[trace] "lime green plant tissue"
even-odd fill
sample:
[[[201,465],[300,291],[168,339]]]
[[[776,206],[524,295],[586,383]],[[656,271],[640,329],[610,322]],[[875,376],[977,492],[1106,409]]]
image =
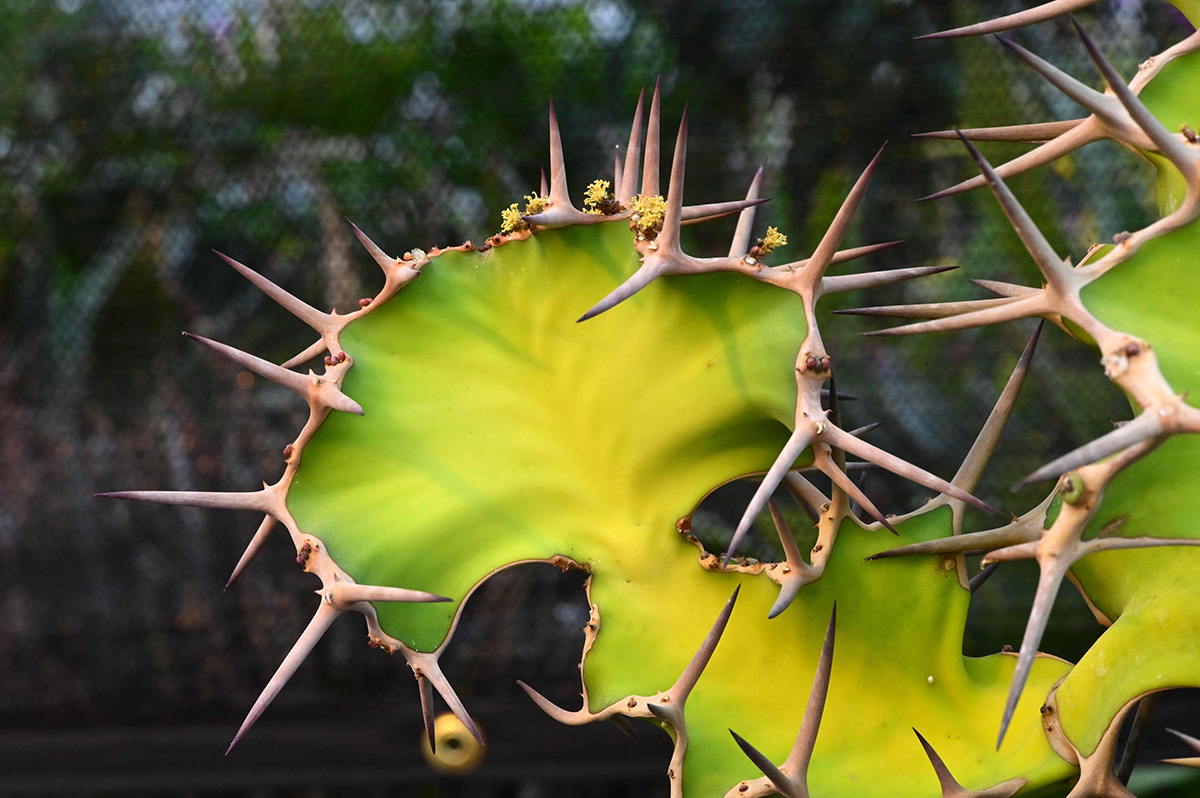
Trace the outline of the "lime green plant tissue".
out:
[[[987,186],[1044,276],[1039,287],[985,282],[998,298],[940,305],[862,308],[860,313],[918,320],[880,334],[952,330],[1037,316],[1098,351],[1105,375],[1129,396],[1133,418],[1031,474],[1027,482],[1057,481],[1043,502],[993,531],[962,533],[966,507],[995,512],[971,495],[1004,427],[1034,351],[1032,340],[957,474],[947,482],[843,427],[832,377],[839,361],[823,342],[817,309],[821,296],[921,277],[945,267],[830,273],[832,267],[890,245],[840,248],[883,152],[866,166],[810,257],[788,261],[779,230],[753,234],[761,171],[744,199],[697,207],[684,204],[688,118],[683,110],[665,191],[660,189],[660,93],[638,103],[624,160],[572,204],[554,108],[550,108],[550,180],[503,213],[501,231],[481,244],[389,255],[354,227],[354,232],[384,272],[383,288],[351,314],[322,313],[231,258],[224,260],[315,331],[314,344],[281,366],[199,336],[189,336],[252,372],[290,387],[310,404],[310,419],[288,448],[279,481],[248,493],[121,492],[119,498],[255,511],[264,518],[232,576],[237,577],[276,526],[291,536],[300,566],[320,580],[313,617],[232,740],[246,734],[337,617],[351,610],[366,618],[369,645],[403,657],[416,677],[431,741],[435,691],[474,735],[480,733],[438,664],[472,591],[498,569],[536,560],[586,571],[591,617],[584,634],[581,705],[561,708],[524,683],[531,700],[564,724],[639,718],[662,726],[675,741],[666,775],[672,796],[895,796],[1128,795],[1112,766],[1118,727],[1132,705],[1152,691],[1200,684],[1200,569],[1197,466],[1200,413],[1185,398],[1198,385],[1192,260],[1200,247],[1200,148],[1195,137],[1200,38],[1195,35],[1145,62],[1130,82],[1079,31],[1107,87],[1095,89],[1010,42],[1008,48],[1092,115],[1064,122],[959,132],[982,174],[937,196]],[[1163,218],[1071,263],[1052,249],[1002,181],[1103,137],[1136,148],[1158,169]],[[982,549],[988,562],[1036,558],[1042,576],[1020,651],[964,658],[962,640],[972,580],[963,553]],[[1037,652],[1055,594],[1069,575],[1109,629],[1076,665]],[[751,474],[765,474],[725,552],[708,552],[690,530],[692,511],[713,488]],[[847,456],[892,471],[938,494],[913,514],[885,517],[847,474]],[[727,254],[707,258],[683,252],[680,226],[740,214]],[[764,512],[772,518],[786,557],[772,564],[736,555],[747,531]],[[788,489],[813,516],[817,540],[806,558],[772,494]],[[1026,155],[993,170],[969,139],[1043,141]],[[1023,14],[944,34],[995,33],[1088,4],[1058,1]],[[828,497],[807,478],[819,470],[830,482]],[[319,372],[294,369],[323,356]]]

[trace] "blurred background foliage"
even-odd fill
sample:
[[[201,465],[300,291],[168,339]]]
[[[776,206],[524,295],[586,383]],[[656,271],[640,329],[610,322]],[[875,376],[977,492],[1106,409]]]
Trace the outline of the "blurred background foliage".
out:
[[[102,502],[91,493],[122,488],[246,490],[281,473],[280,449],[304,420],[303,404],[179,338],[183,328],[281,362],[309,342],[304,329],[216,259],[212,247],[243,261],[315,305],[349,309],[379,283],[376,268],[348,232],[347,216],[390,252],[483,239],[499,227],[499,210],[536,188],[546,161],[546,105],[555,98],[575,197],[592,178],[609,176],[640,89],[663,79],[666,147],[685,102],[691,111],[688,202],[740,198],[760,161],[766,164],[766,219],[790,236],[789,260],[807,256],[854,178],[884,141],[892,142],[849,243],[907,240],[873,259],[872,268],[941,263],[966,265],[968,275],[1036,283],[1037,271],[986,193],[922,204],[913,201],[972,174],[959,145],[910,137],[919,131],[1071,118],[1080,111],[990,41],[916,42],[914,36],[1019,9],[1026,3],[925,0],[662,0],[407,0],[0,0],[0,475],[0,684],[0,722],[11,731],[211,721],[226,738],[306,621],[308,580],[287,565],[288,543],[278,535],[240,583],[220,591],[256,521],[215,512]],[[896,341],[857,338],[879,321],[832,316],[825,327],[841,388],[861,398],[849,411],[852,423],[887,422],[872,440],[943,475],[953,474],[1032,329],[1016,326]],[[468,614],[449,667],[469,703],[506,712],[525,701],[512,684],[520,676],[574,701],[584,604],[578,581],[535,571],[508,573]],[[1050,330],[982,498],[1019,512],[1038,501],[1037,489],[1013,496],[1007,488],[1050,454],[1068,450],[1129,413],[1087,351]],[[1151,169],[1132,153],[1100,144],[1011,184],[1061,252],[1079,259],[1089,244],[1142,224],[1153,214]],[[415,690],[402,664],[366,650],[347,621],[305,666],[262,724],[373,705],[397,709],[396,747],[415,750]],[[1164,2],[1109,0],[1079,15],[1123,74],[1187,32],[1186,22]],[[1025,617],[1012,603],[1031,577],[1016,566],[974,598],[966,652],[985,653],[1019,640]],[[822,308],[983,296],[955,272],[859,297],[832,297]],[[1093,85],[1099,82],[1073,34],[1052,23],[1014,34],[1020,42]],[[661,794],[665,788],[652,761],[639,787],[619,772],[558,784],[554,794]],[[1049,651],[1075,657],[1099,631],[1080,600],[1056,613]],[[696,524],[719,548],[740,497],[737,486],[701,508]],[[903,512],[923,499],[909,487],[872,473],[865,484],[886,511]],[[489,783],[490,794],[541,795],[546,775],[516,766]],[[724,251],[733,222],[690,228],[694,253]],[[424,790],[453,790],[419,769],[404,777]],[[1019,146],[986,147],[995,162],[1019,153]],[[101,789],[82,775],[62,791]],[[601,736],[590,751],[618,750],[611,736]],[[6,793],[46,784],[8,781]],[[167,775],[153,789],[176,788]]]

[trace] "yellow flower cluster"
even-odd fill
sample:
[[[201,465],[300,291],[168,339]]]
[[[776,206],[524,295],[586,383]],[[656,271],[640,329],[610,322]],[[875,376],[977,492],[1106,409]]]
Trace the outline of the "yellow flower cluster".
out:
[[[776,227],[768,227],[766,233],[757,243],[756,248],[761,256],[769,254],[775,249],[787,245],[787,237],[779,232]]]
[[[535,193],[531,195],[525,195],[526,207],[522,212],[516,203],[511,204],[507,209],[501,210],[502,222],[500,230],[500,234],[509,234],[527,229],[528,225],[522,217],[540,213],[546,209],[546,199]]]
[[[665,199],[660,195],[647,196],[639,195],[634,198],[631,220],[633,226],[645,237],[652,238],[661,231],[665,216]]]
[[[598,179],[591,182],[586,189],[584,204],[584,209],[586,213],[598,215],[604,213],[606,208],[611,207],[612,201],[610,191],[611,183],[606,180]]]

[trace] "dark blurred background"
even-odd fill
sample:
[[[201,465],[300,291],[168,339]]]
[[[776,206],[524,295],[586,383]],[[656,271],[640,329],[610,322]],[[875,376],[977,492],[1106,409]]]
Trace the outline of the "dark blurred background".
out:
[[[665,796],[666,735],[649,730],[634,744],[613,729],[563,729],[541,715],[513,684],[520,677],[566,703],[578,701],[578,658],[586,609],[578,577],[535,566],[503,574],[468,611],[445,668],[491,739],[486,763],[467,779],[440,778],[421,761],[415,684],[403,663],[365,648],[358,623],[340,622],[233,756],[220,757],[243,715],[307,621],[312,588],[281,534],[235,586],[221,590],[257,520],[235,514],[102,501],[92,493],[125,488],[247,490],[279,476],[280,453],[308,412],[290,393],[249,379],[177,334],[188,329],[280,362],[309,343],[305,329],[215,258],[214,247],[248,264],[312,304],[347,309],[377,286],[379,271],[350,235],[347,216],[390,252],[482,239],[499,228],[499,211],[535,188],[546,159],[546,100],[555,97],[575,197],[592,178],[610,176],[613,147],[624,145],[638,90],[662,76],[666,144],[686,102],[690,107],[689,203],[739,198],[763,158],[770,203],[759,218],[790,235],[789,260],[808,255],[855,177],[885,140],[891,143],[848,244],[904,239],[907,243],[872,258],[869,269],[954,262],[970,275],[1036,284],[1037,272],[986,193],[918,205],[914,201],[973,173],[959,144],[910,138],[917,131],[1070,118],[1081,112],[989,40],[915,41],[914,36],[1019,9],[1027,2],[679,0],[461,0],[396,2],[290,0],[0,0],[0,686],[0,794]],[[848,423],[886,422],[871,440],[945,476],[955,472],[1033,326],[1027,324],[911,339],[858,339],[879,321],[831,316],[822,330],[839,366],[839,388],[858,396]],[[980,497],[1020,513],[1041,497],[1007,488],[1048,456],[1074,447],[1129,414],[1088,351],[1049,329],[1024,396]],[[1089,244],[1143,224],[1154,211],[1149,166],[1117,146],[1099,144],[1012,184],[1060,252],[1079,258]],[[1174,8],[1156,0],[1108,0],[1078,15],[1123,74],[1191,29]],[[966,653],[982,655],[1019,640],[1035,571],[1012,565],[974,597]],[[984,296],[958,272],[855,297],[831,297],[821,309]],[[1100,82],[1068,25],[1048,23],[1014,37],[1092,85]],[[1045,649],[1076,657],[1100,631],[1074,592],[1062,596]],[[734,487],[700,509],[696,526],[726,541],[744,491]],[[887,513],[912,509],[924,494],[874,473],[865,485]],[[733,223],[693,228],[692,252],[723,252]],[[1021,147],[986,147],[995,162],[1020,153]]]

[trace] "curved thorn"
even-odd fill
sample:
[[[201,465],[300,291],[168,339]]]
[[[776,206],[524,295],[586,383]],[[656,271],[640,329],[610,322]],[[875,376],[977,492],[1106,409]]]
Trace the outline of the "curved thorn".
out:
[[[582,722],[579,718],[579,713],[565,710],[543,696],[537,691],[521,680],[517,680],[518,685],[534,702],[541,709],[552,718],[561,723],[571,725],[577,725]]]
[[[226,756],[234,748],[247,731],[251,728],[293,675],[307,656],[323,636],[335,619],[341,614],[340,610],[322,602],[306,628],[287,655],[254,704],[226,751]]]
[[[728,257],[733,258],[742,257],[748,253],[755,214],[754,205],[741,211],[736,229],[730,246]],[[756,172],[748,189],[745,199],[749,201],[758,199],[765,168],[765,161],[763,161]]]
[[[1163,423],[1155,412],[1145,412],[1114,430],[1066,454],[1043,466],[1027,476],[1014,486],[1014,491],[1031,484],[1060,476],[1067,471],[1095,462],[1143,441],[1150,439],[1162,434],[1164,430]]]
[[[832,609],[815,675],[801,726],[791,753],[784,765],[794,774],[793,778],[807,789],[807,773],[823,714],[829,687],[836,629],[836,601]]]
[[[271,515],[265,515],[257,531],[239,559],[225,585],[225,589],[228,589],[262,548],[277,520]]]
[[[724,566],[734,554],[738,545],[762,509],[766,506],[767,500],[782,481],[796,459],[811,442],[814,434],[810,426],[806,425],[792,434],[788,441],[760,484],[744,513],[722,560]]]
[[[942,759],[928,742],[914,726],[913,730],[922,745],[939,781],[943,796],[958,794],[963,790],[962,786],[952,775]]]
[[[1041,22],[1063,14],[1071,13],[1093,4],[1097,0],[1052,0],[1038,6],[984,22],[915,37],[919,40],[958,37],[996,33]]]
[[[786,798],[806,798],[805,794],[797,791],[795,786],[790,779],[781,772],[769,759],[731,729],[730,733],[741,750],[766,777],[777,791]]]

